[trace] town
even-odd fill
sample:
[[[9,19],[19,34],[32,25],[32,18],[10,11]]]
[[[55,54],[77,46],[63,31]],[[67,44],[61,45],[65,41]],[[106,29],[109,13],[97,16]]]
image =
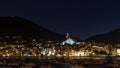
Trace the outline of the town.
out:
[[[114,56],[120,56],[120,47],[119,49],[120,44],[113,44],[115,45],[111,44],[100,43],[92,42],[80,42],[73,39],[68,35],[70,34],[67,34],[66,39],[67,40],[63,40],[63,42],[46,41],[38,41],[34,39],[33,39],[30,41],[29,42],[25,41],[13,41],[11,42],[16,42],[15,44],[6,42],[0,42],[0,56],[3,57],[38,57],[42,58],[55,57],[53,58],[58,57],[56,58],[65,57],[79,57],[94,56],[109,56],[107,55]]]

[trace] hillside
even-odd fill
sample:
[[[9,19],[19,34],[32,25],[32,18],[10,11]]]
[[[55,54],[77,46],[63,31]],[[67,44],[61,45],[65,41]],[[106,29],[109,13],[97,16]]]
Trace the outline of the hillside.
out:
[[[96,35],[87,39],[86,41],[93,41],[97,42],[110,43],[120,43],[120,28],[115,30],[114,30],[105,34],[102,34]]]
[[[28,20],[23,18],[17,17],[0,17],[0,37],[2,37],[9,36],[7,37],[12,36],[18,36],[23,38],[21,39],[30,39],[35,38],[36,39],[47,40],[60,41],[65,39],[65,36],[61,34],[59,34],[43,27],[34,23],[34,22]]]

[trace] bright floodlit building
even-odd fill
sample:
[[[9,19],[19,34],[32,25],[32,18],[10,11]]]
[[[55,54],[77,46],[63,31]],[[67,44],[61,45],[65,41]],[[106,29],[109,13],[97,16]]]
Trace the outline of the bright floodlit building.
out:
[[[71,38],[70,39],[70,35],[71,34],[67,33],[66,40],[62,42],[62,45],[68,44],[72,45],[76,42]]]

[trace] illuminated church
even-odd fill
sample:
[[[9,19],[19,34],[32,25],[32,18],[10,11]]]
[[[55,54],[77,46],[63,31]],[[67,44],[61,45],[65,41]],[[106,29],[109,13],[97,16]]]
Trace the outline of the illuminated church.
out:
[[[70,35],[71,34],[67,33],[66,38],[66,40],[62,42],[62,45],[68,44],[72,45],[76,42],[71,38],[70,39]]]

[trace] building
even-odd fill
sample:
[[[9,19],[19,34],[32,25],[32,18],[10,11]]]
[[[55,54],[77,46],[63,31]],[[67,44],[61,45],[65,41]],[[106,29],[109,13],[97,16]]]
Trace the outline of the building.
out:
[[[67,33],[66,38],[66,40],[62,42],[62,45],[68,44],[72,45],[76,42],[71,38],[70,39],[70,35],[71,34]]]

